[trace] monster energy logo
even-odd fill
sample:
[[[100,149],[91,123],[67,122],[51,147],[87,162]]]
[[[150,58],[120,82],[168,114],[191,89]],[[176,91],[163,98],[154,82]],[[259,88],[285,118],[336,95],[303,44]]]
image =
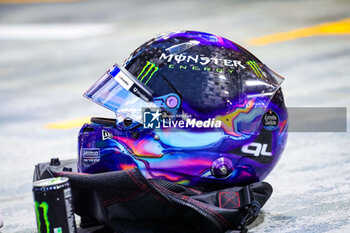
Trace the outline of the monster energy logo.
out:
[[[142,83],[145,78],[147,79],[145,83],[143,84],[147,85],[147,84],[150,80],[155,72],[158,71],[159,68],[155,66],[155,64],[148,61],[147,61],[146,65],[143,68],[141,72],[138,76],[137,79],[141,79],[140,80]],[[148,80],[147,78],[148,76]]]
[[[255,61],[249,61],[247,62],[246,62],[252,69],[256,75],[260,78],[264,78],[264,75],[263,77],[262,72],[260,68]]]
[[[41,233],[41,228],[40,213],[39,209],[42,208],[43,218],[45,223],[46,229],[46,233],[50,233],[50,223],[48,219],[48,204],[46,202],[42,202],[40,205],[39,203],[35,201],[35,209],[36,215],[38,226],[38,233]]]

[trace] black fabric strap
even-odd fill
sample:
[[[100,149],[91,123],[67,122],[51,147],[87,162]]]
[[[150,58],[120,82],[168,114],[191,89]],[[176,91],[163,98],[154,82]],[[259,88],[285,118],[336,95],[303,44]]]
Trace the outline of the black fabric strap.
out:
[[[254,220],[262,207],[271,196],[272,188],[268,183],[260,182],[242,187],[232,187],[214,191],[201,190],[162,180],[147,180],[137,168],[128,170],[94,174],[87,174],[63,171],[63,167],[76,167],[76,162],[61,161],[61,166],[51,166],[47,163],[36,166],[34,179],[46,178],[51,175],[68,177],[72,188],[74,211],[84,219],[90,219],[89,223],[95,223],[102,224],[119,233],[161,232],[206,233],[216,232],[221,233],[246,232],[246,226]]]

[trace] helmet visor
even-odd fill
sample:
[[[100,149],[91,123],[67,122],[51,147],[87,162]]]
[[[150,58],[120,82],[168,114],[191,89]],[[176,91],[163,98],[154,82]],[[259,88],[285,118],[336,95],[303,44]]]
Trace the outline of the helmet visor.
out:
[[[138,123],[142,123],[142,109],[147,108],[153,108],[158,107],[153,102],[152,92],[144,86],[123,68],[121,68],[115,65],[112,70],[107,71],[84,95],[87,98],[102,106],[115,112],[117,116],[121,115],[121,116],[130,118]]]

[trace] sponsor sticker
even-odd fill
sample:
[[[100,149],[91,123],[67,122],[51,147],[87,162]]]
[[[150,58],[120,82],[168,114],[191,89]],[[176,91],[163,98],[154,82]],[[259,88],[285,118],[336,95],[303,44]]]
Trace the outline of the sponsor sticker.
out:
[[[104,140],[113,138],[113,134],[105,130],[102,130],[102,140]]]
[[[93,163],[101,161],[100,160],[100,149],[98,148],[82,148],[82,154],[83,162],[89,163]]]
[[[129,90],[132,86],[134,83],[127,75],[120,71],[119,74],[118,72],[114,78],[121,86],[127,90]]]
[[[262,120],[263,127],[267,130],[272,131],[277,129],[278,128],[279,118],[277,114],[278,113],[276,113],[270,109],[263,115]]]

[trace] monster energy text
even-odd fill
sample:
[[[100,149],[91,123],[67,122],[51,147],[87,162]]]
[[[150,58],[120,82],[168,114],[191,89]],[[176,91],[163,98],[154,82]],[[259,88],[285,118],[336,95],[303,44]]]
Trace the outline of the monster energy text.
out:
[[[181,64],[188,63],[197,64],[200,66],[205,66],[210,64],[214,64],[218,66],[230,67],[235,68],[240,68],[238,67],[245,69],[246,67],[242,65],[240,60],[235,60],[223,58],[211,57],[211,58],[203,56],[197,55],[192,56],[183,54],[178,54],[176,55],[172,54],[168,54],[162,53],[159,59],[163,60],[167,60],[167,62],[176,61],[177,64],[183,63]]]
[[[193,66],[185,65],[169,64],[168,67],[170,69],[174,69],[176,68],[180,70],[187,70],[204,71],[208,71],[220,73],[224,73],[225,70],[229,72],[230,73],[234,73],[235,69],[229,69],[231,68],[225,69],[218,67],[217,68],[207,67]]]

